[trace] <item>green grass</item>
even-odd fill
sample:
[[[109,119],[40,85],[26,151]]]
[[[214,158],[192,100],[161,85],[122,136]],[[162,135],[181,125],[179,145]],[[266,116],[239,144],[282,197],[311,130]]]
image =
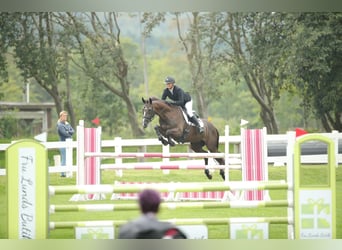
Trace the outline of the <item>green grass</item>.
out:
[[[163,174],[161,170],[125,170],[123,177],[117,177],[114,170],[103,170],[102,175],[102,184],[112,184],[116,181],[137,182],[203,182],[208,181],[204,175],[203,170],[173,170],[167,175]],[[159,219],[186,218],[206,218],[229,217],[264,217],[287,216],[287,208],[272,208],[240,209],[224,208],[206,209],[194,208],[192,209],[176,209],[174,210],[162,209],[159,215]],[[96,220],[129,220],[139,216],[139,211],[135,210],[127,211],[99,212],[63,212],[52,214],[49,221],[73,221]],[[0,209],[0,238],[7,238],[7,233],[6,220],[7,216],[6,203],[6,176],[0,176],[0,198],[2,202]],[[342,168],[338,167],[336,172],[337,204],[337,238],[342,239]],[[229,238],[229,225],[208,225],[209,239],[225,239]],[[287,225],[281,224],[270,224],[269,235],[269,239],[287,239]],[[49,232],[49,238],[54,239],[70,239],[75,238],[74,229],[56,229]],[[286,167],[269,167],[269,180],[286,180]],[[58,174],[49,174],[50,185],[71,185],[75,184],[75,178],[60,178]],[[71,195],[58,195],[50,198],[50,204],[74,204],[75,202],[69,202]],[[76,202],[79,204],[85,204],[106,203],[114,204],[136,202],[124,200],[110,200],[110,196],[107,196],[105,200],[97,201]],[[273,200],[286,199],[286,190],[271,190],[270,195]],[[320,176],[314,171],[306,170],[306,181],[315,181],[320,180]],[[241,171],[237,170],[230,170],[230,180],[240,180],[241,176]],[[213,181],[222,181],[217,170],[213,176]]]

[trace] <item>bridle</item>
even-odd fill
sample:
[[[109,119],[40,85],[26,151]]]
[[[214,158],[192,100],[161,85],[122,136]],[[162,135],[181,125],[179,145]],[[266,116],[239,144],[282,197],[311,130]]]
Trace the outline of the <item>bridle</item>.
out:
[[[151,122],[154,118],[155,117],[155,113],[153,109],[153,108],[152,104],[151,107],[144,107],[143,109],[144,113],[143,120],[145,125],[145,121],[147,121],[146,125]],[[148,109],[147,110],[147,111],[144,110]]]

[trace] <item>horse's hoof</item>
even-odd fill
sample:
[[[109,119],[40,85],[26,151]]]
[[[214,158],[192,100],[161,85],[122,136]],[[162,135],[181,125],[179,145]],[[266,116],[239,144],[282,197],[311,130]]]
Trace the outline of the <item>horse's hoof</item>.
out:
[[[225,180],[225,175],[224,170],[223,172],[221,169],[220,174],[223,180]]]
[[[206,169],[205,172],[205,174],[210,181],[212,179],[212,175],[210,174],[208,169]]]

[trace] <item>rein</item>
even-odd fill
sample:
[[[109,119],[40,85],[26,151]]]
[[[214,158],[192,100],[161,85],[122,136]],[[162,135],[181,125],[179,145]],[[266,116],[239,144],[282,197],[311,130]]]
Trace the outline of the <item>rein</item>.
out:
[[[151,111],[152,115],[150,116],[148,116],[144,115],[143,119],[146,119],[149,123],[154,119],[155,115],[155,113],[153,109],[153,105],[152,108],[152,113]]]

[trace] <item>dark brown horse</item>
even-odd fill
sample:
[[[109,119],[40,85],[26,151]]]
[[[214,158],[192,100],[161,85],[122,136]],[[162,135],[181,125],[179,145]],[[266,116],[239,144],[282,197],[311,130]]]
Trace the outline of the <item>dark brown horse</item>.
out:
[[[194,152],[201,153],[207,153],[202,146],[206,146],[210,153],[218,153],[219,139],[219,135],[218,131],[214,126],[214,125],[206,120],[202,120],[204,127],[204,133],[200,133],[195,125],[188,123],[180,106],[170,104],[157,98],[150,98],[146,100],[142,98],[144,104],[143,111],[143,125],[144,129],[151,122],[155,115],[159,116],[159,127],[158,125],[154,128],[160,141],[165,145],[175,146],[175,142],[179,143],[190,142],[191,148]],[[225,165],[225,162],[223,158],[214,158],[221,165]],[[212,175],[210,174],[209,169],[205,169],[205,173],[208,178],[212,180]],[[223,179],[225,179],[225,174],[223,169],[220,169],[220,174]],[[208,158],[205,158],[205,165],[208,165]]]

